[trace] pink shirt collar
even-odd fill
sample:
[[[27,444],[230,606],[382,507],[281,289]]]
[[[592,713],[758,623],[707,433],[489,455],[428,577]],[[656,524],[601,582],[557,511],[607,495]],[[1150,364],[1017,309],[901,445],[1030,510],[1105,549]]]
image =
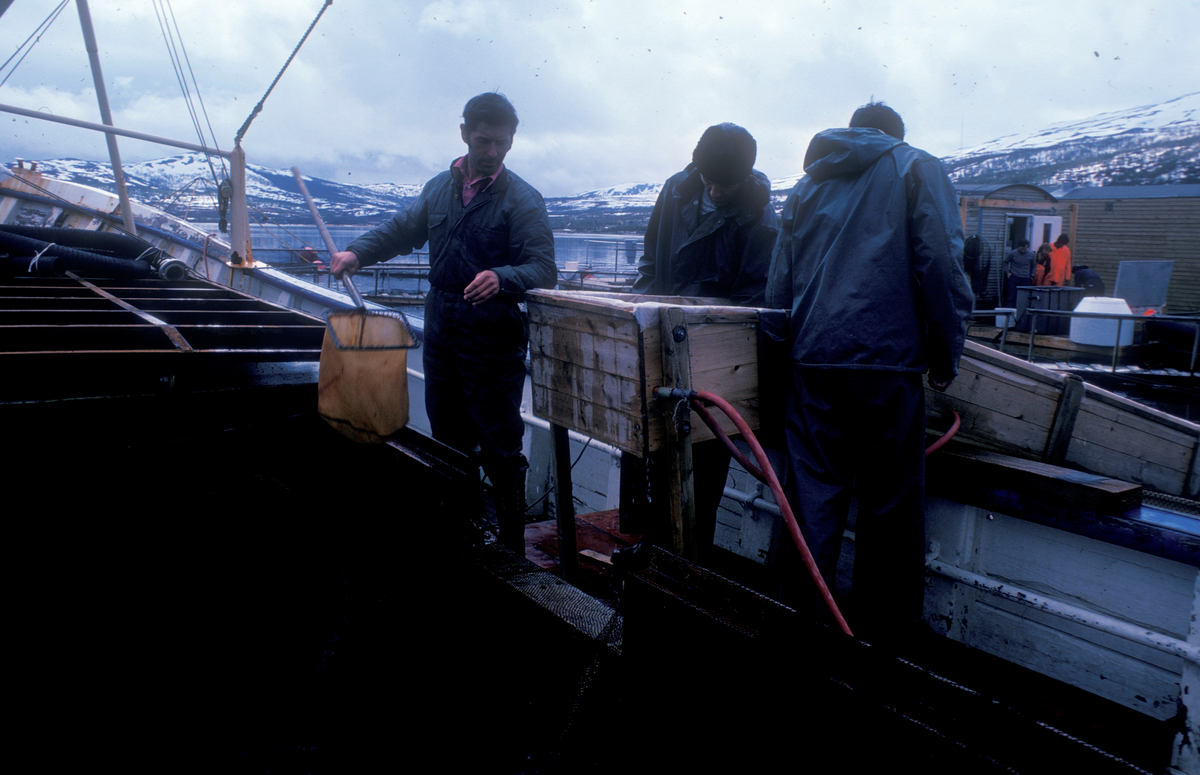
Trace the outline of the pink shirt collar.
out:
[[[467,179],[466,155],[455,161],[451,168],[458,170],[462,178],[463,186],[462,203],[464,207],[468,206],[476,194],[485,190],[497,179],[504,169],[503,162],[496,173],[490,176],[482,176],[471,180]]]

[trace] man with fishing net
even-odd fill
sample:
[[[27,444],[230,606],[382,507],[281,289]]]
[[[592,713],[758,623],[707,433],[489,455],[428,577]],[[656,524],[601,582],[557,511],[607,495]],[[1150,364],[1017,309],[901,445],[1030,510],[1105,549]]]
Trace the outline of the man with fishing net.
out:
[[[529,465],[522,451],[524,426],[520,413],[529,330],[518,304],[528,289],[553,287],[557,276],[553,238],[542,195],[503,164],[519,123],[513,105],[500,93],[484,93],[469,100],[464,110],[460,132],[468,152],[427,183],[417,200],[386,223],[359,238],[333,257],[332,270],[337,277],[429,244],[431,288],[426,298],[423,354],[426,408],[434,438],[478,458],[493,487],[501,542],[517,551],[524,552],[525,477]]]

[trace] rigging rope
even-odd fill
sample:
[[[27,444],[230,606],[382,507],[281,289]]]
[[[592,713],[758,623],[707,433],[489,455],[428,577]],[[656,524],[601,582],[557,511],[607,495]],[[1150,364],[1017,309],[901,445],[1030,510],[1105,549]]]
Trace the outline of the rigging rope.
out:
[[[295,48],[261,99],[245,122],[239,130],[235,138],[235,145],[240,143],[254,118],[261,112],[266,100],[282,76],[327,8],[332,4],[332,0],[325,0],[324,4]]]
[[[183,43],[183,38],[179,31],[170,0],[166,0],[167,8],[170,12],[172,23],[175,27],[175,32],[180,41],[180,49],[183,54],[184,61],[187,65],[189,74],[196,92],[196,96],[213,142],[213,147],[220,152],[220,146],[212,126],[204,104],[201,93]],[[228,176],[224,157],[218,156],[223,175]],[[202,140],[201,145],[206,145]]]
[[[24,60],[44,34],[53,23],[66,5],[68,0],[62,0],[58,7],[53,10],[50,14],[34,31],[0,67],[0,71],[7,67],[14,57],[28,45],[29,47],[13,67],[11,71],[0,82],[0,87],[3,86]],[[31,45],[30,43],[36,34],[37,38]]]

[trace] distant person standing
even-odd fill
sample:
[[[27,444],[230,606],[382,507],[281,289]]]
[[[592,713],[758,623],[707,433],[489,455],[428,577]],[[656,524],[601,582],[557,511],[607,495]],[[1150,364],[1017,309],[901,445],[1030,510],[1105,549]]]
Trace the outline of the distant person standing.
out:
[[[1043,286],[1047,285],[1046,276],[1049,269],[1051,245],[1050,243],[1043,243],[1037,250],[1035,258],[1035,267],[1033,285],[1038,286]]]
[[[1049,265],[1046,276],[1046,286],[1064,286],[1068,284],[1072,276],[1070,241],[1066,235],[1060,234],[1050,251],[1049,258]]]
[[[803,176],[786,200],[768,281],[768,304],[790,310],[792,366],[785,429],[789,467],[787,495],[827,585],[835,589],[835,571],[853,497],[858,503],[853,591],[859,626],[880,628],[921,618],[924,589],[924,466],[925,426],[923,372],[931,388],[944,391],[956,376],[973,299],[963,267],[963,237],[954,188],[938,159],[903,142],[904,126],[899,114],[880,102],[859,107],[847,128],[818,132],[807,149]]]
[[[756,158],[757,143],[746,129],[728,122],[706,128],[694,150],[691,163],[664,183],[645,232],[644,253],[638,264],[639,275],[632,289],[636,293],[673,296],[717,297],[730,300],[735,305],[764,306],[766,278],[779,224],[771,200],[771,185],[766,176],[753,168]],[[712,545],[717,513],[727,477],[730,455],[721,442],[714,440],[693,446],[694,487],[696,496],[697,546],[702,560]]]
[[[1018,242],[1017,248],[1006,255],[1004,261],[1004,267],[1006,282],[1005,306],[1011,308],[1016,307],[1017,291],[1018,286],[1028,286],[1033,284],[1035,257],[1029,250],[1030,244],[1028,240],[1023,239]]]
[[[1074,282],[1075,286],[1083,288],[1083,296],[1087,297],[1092,296],[1097,296],[1102,297],[1106,295],[1106,287],[1101,277],[1093,270],[1087,266],[1079,266],[1074,268]]]
[[[430,288],[426,298],[423,357],[426,409],[434,438],[478,459],[492,484],[501,543],[517,551],[524,552],[525,481],[528,464],[522,450],[524,425],[519,411],[524,384],[528,329],[518,305],[528,289],[552,287],[557,277],[552,232],[542,195],[503,165],[519,122],[511,102],[499,93],[484,93],[470,99],[464,108],[460,134],[468,152],[427,183],[415,202],[384,224],[353,241],[346,251],[334,254],[330,271],[338,277],[397,255],[406,255],[429,242]]]

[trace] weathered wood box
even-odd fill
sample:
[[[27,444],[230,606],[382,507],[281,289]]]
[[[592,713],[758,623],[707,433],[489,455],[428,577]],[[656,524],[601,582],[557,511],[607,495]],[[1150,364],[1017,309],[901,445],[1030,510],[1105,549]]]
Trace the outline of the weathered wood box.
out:
[[[1200,425],[1180,419],[1057,372],[1048,370],[968,341],[961,363],[959,375],[945,394],[926,389],[927,426],[946,429],[951,410],[959,412],[963,424],[955,440],[1021,458],[1048,462],[1142,485],[1155,491],[1200,500]]]
[[[688,329],[689,363],[681,364],[691,389],[709,391],[728,400],[752,428],[759,428],[757,335],[758,313],[757,309],[723,305],[722,300],[570,291],[532,291],[527,294],[530,329],[533,411],[537,416],[639,456],[661,449],[666,439],[666,420],[652,393],[657,386],[675,386],[671,377],[664,378],[662,319],[670,308],[681,309]],[[697,418],[693,418],[691,437],[694,443],[712,438],[712,432]],[[720,411],[712,412],[729,434],[737,432]]]

